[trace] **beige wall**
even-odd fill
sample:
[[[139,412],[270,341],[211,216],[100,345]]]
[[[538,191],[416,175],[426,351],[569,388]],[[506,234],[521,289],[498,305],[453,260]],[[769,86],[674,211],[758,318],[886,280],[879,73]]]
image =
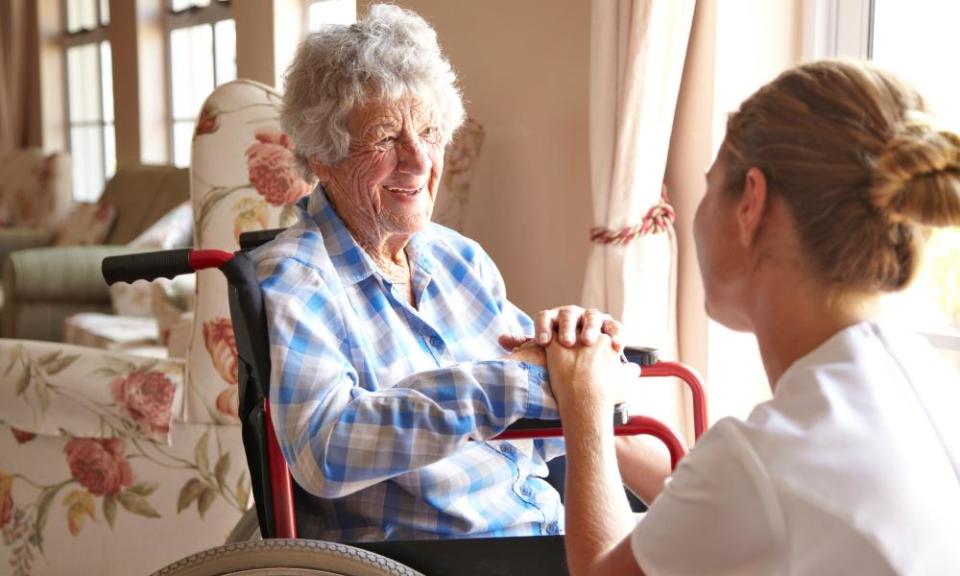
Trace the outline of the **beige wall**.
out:
[[[548,2],[493,0],[463,2],[444,0],[400,0],[396,3],[420,13],[436,28],[440,42],[460,76],[468,113],[484,125],[487,135],[473,187],[465,226],[467,235],[479,241],[501,269],[511,301],[530,313],[549,306],[579,301],[587,255],[591,213],[587,132],[589,60],[590,3],[584,0],[555,0]]]

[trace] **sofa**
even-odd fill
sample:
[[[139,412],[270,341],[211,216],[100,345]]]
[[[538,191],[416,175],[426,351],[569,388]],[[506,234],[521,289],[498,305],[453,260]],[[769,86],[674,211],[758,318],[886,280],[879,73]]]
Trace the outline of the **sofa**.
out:
[[[100,263],[105,256],[131,251],[126,245],[148,227],[177,206],[189,199],[189,169],[169,166],[132,165],[120,167],[106,185],[98,205],[110,207],[113,223],[101,245],[50,246],[56,235],[49,231],[31,236],[28,242],[23,240],[24,234],[0,235],[0,254],[6,255],[2,264],[3,307],[0,311],[0,333],[3,337],[51,341],[62,341],[64,318],[81,311],[111,312],[111,302],[109,292],[100,275]],[[69,217],[60,224],[61,229],[70,224]]]

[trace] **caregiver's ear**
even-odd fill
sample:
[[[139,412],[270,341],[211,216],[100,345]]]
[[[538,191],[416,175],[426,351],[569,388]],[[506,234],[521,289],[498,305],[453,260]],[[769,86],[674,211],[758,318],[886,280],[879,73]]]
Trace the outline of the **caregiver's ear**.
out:
[[[737,219],[740,240],[743,245],[748,246],[753,243],[759,230],[761,221],[768,201],[768,192],[766,176],[758,167],[750,167],[746,173],[744,180],[744,188],[738,200],[737,211]]]

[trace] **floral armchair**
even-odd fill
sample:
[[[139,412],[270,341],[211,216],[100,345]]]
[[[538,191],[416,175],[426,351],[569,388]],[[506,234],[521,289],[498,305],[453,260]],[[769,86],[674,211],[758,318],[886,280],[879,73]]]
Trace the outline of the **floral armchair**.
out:
[[[48,244],[54,236],[56,225],[62,221],[73,206],[71,160],[70,155],[63,152],[48,154],[38,149],[23,149],[0,152],[0,264],[6,259],[6,255],[13,251]]]
[[[26,575],[147,573],[186,555],[221,544],[250,504],[249,483],[237,417],[237,350],[229,320],[225,282],[217,271],[199,273],[191,339],[184,359],[154,358],[115,351],[35,341],[0,340],[0,574]],[[289,139],[278,130],[278,95],[272,88],[240,79],[217,88],[206,100],[195,130],[191,174],[195,246],[234,251],[241,231],[280,226],[281,208],[309,191],[311,186],[296,174]]]

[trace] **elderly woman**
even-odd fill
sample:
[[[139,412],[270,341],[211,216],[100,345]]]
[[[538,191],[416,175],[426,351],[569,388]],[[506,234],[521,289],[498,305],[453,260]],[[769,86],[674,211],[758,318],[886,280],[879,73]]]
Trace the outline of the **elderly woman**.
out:
[[[299,529],[301,536],[346,541],[561,533],[563,518],[559,495],[545,480],[547,460],[563,452],[559,441],[486,442],[518,418],[557,418],[540,347],[513,349],[533,331],[535,323],[506,299],[503,281],[493,262],[474,241],[429,222],[443,168],[445,146],[465,115],[452,68],[439,49],[435,32],[417,15],[394,6],[376,5],[366,18],[350,26],[329,26],[304,40],[288,72],[282,124],[320,185],[301,204],[297,223],[255,254],[267,311],[272,362],[271,397],[277,436],[295,479]],[[603,332],[616,337],[618,324],[596,312],[567,307],[538,314],[539,342],[548,343],[555,328],[568,346],[578,328],[581,341],[592,342]]]
[[[920,337],[879,320],[874,309],[883,293],[905,288],[921,262],[924,235],[930,226],[960,226],[960,136],[933,124],[918,93],[888,74],[859,62],[825,61],[790,69],[749,98],[728,120],[726,138],[707,176],[707,191],[697,212],[694,230],[709,316],[731,328],[755,333],[774,399],[756,407],[746,422],[730,418],[715,423],[681,464],[638,525],[626,510],[610,432],[608,387],[600,385],[618,361],[603,342],[574,351],[554,346],[548,352],[548,363],[567,438],[567,551],[571,575],[685,574],[792,575],[960,574],[960,428],[955,412],[960,403],[960,379]]]

